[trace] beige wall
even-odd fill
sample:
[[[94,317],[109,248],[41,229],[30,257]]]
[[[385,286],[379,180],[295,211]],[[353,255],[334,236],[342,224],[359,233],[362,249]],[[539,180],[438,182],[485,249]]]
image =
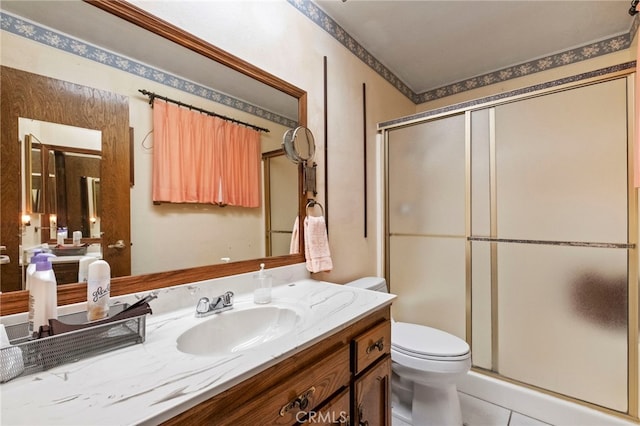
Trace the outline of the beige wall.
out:
[[[135,76],[8,33],[3,32],[0,61],[3,65],[128,96],[130,100],[130,126],[134,128],[135,185],[131,189],[132,275],[218,263],[222,257],[229,257],[233,260],[263,257],[265,250],[262,209],[251,209],[197,205],[153,205],[151,197],[151,149],[153,142],[151,109],[147,97],[139,93],[137,89],[145,89],[263,127],[269,128],[271,132],[262,136],[263,151],[267,151],[279,148],[285,127],[274,123]]]

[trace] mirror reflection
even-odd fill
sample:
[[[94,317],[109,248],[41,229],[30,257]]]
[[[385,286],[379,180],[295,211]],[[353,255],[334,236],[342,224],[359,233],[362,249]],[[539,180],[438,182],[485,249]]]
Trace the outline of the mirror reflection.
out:
[[[83,239],[97,239],[105,256],[130,256],[128,274],[136,275],[272,256],[288,255],[291,228],[298,211],[298,167],[286,162],[274,162],[275,167],[283,167],[283,172],[270,171],[287,177],[286,181],[264,179],[261,190],[265,196],[261,208],[251,210],[216,206],[173,204],[154,205],[149,195],[153,141],[152,111],[146,99],[138,94],[138,89],[148,88],[178,99],[267,127],[271,132],[262,137],[262,152],[278,150],[280,137],[289,128],[294,127],[301,118],[283,113],[261,115],[257,121],[251,113],[230,108],[232,97],[224,97],[224,105],[210,100],[226,89],[220,86],[209,89],[224,80],[235,81],[235,85],[257,94],[265,93],[254,84],[266,80],[289,99],[285,104],[296,106],[303,91],[257,71],[252,72],[253,83],[246,84],[247,75],[234,71],[218,72],[221,65],[205,57],[83,2],[69,2],[54,4],[27,2],[3,2],[3,10],[35,21],[34,32],[21,32],[2,38],[2,65],[44,76],[51,74],[50,64],[56,63],[55,77],[60,80],[125,96],[129,110],[130,139],[109,139],[110,148],[82,148],[96,151],[96,161],[100,162],[99,171],[76,174],[73,179],[79,203],[71,205],[70,191],[65,187],[67,199],[61,203],[59,170],[64,169],[55,162],[66,163],[76,163],[78,154],[33,132],[20,130],[19,135],[34,135],[29,153],[32,158],[29,187],[24,181],[20,194],[24,199],[8,217],[20,218],[22,212],[33,214],[30,224],[15,222],[26,231],[18,243],[25,248],[47,241],[56,242],[58,228],[67,228],[65,243],[70,243],[74,231],[80,231]],[[88,41],[103,46],[88,45],[74,53],[113,58],[113,62],[95,63],[89,58],[70,57],[70,53],[36,40],[40,23],[59,37],[72,37],[75,46]],[[161,52],[165,60],[172,59],[170,64],[154,64],[154,58],[145,57],[142,62],[130,62],[137,67],[135,71],[107,65],[117,62],[118,53],[138,42],[147,47],[144,53]],[[91,109],[73,115],[82,118],[81,127],[101,128],[103,119],[96,116],[96,125],[92,123]],[[54,20],[62,15],[75,16],[74,23],[85,22],[87,28],[70,28]],[[23,255],[6,235],[10,234],[3,225],[3,239],[13,260]],[[184,79],[202,85],[197,95],[174,85]],[[140,66],[147,67],[148,75],[167,75],[171,82],[151,81],[138,73]],[[70,105],[54,105],[43,96],[42,103],[28,106],[38,111],[50,107],[63,109]],[[115,175],[127,180],[130,191],[112,183]],[[123,211],[127,210],[127,223],[118,222],[111,217]],[[2,290],[15,289],[15,284],[6,284],[3,264]],[[113,44],[119,34],[126,35],[127,43]],[[255,111],[268,112],[257,102],[249,105]],[[50,13],[50,7],[68,9],[66,13]],[[107,28],[110,36],[105,38],[96,28]],[[206,90],[210,99],[204,100],[198,95]],[[64,116],[42,112],[40,117]],[[87,159],[92,153],[83,152],[80,158]],[[199,75],[180,75],[197,70]],[[38,60],[45,53],[50,61]],[[1,199],[4,205],[6,195],[3,188]],[[272,94],[264,99],[277,99]],[[278,212],[270,211],[277,204]],[[263,154],[263,166],[268,170]],[[36,223],[40,234],[35,235]],[[124,248],[116,243],[123,240]],[[28,155],[22,154],[23,163]]]
[[[294,151],[301,162],[312,160],[315,154],[315,143],[314,138],[312,133],[309,128],[303,127],[299,127],[295,129],[293,136],[293,145]]]
[[[20,117],[18,121],[18,129],[23,157],[21,161],[21,174],[24,178],[21,202],[23,217],[20,239],[20,275],[24,289],[24,270],[29,264],[35,250],[51,251],[61,258],[53,258],[54,271],[60,271],[59,263],[79,262],[78,256],[86,254],[88,245],[92,256],[101,258],[100,247],[100,184],[102,135],[100,130],[87,129]],[[67,277],[60,276],[60,282],[77,281],[75,273]]]
[[[66,230],[65,239],[74,232],[80,232],[81,238],[100,238],[99,187],[101,163],[101,131],[23,118],[19,118],[19,134],[25,157],[23,163],[22,174],[25,178],[23,197],[24,213],[30,217],[34,227],[26,229],[22,236],[22,246],[26,248],[42,243],[56,242],[58,231]]]

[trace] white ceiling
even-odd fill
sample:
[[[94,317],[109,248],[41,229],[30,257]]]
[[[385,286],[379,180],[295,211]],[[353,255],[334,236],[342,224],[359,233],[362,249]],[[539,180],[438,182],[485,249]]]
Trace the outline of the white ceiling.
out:
[[[418,1],[346,0],[319,0],[315,2],[350,35],[416,93],[420,93],[540,57],[564,51],[617,35],[628,33],[633,19],[628,13],[631,2],[626,0],[582,1],[553,1],[531,0],[488,1],[480,0]]]

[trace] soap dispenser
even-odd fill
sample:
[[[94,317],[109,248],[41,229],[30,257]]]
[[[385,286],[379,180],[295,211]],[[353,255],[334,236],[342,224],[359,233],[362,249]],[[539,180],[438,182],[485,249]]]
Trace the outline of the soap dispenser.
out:
[[[32,255],[26,270],[25,279],[25,288],[27,291],[31,289],[30,288],[31,282],[30,283],[31,278],[35,272],[36,265],[35,264],[35,257],[39,254],[44,252],[41,248],[37,248],[32,251]]]
[[[261,262],[260,269],[257,275],[254,276],[255,283],[254,296],[254,303],[259,304],[265,304],[271,302],[271,288],[272,286],[271,275],[266,274],[264,270],[265,264]]]
[[[28,322],[29,332],[31,335],[38,334],[41,326],[48,325],[48,319],[57,319],[57,284],[55,275],[49,258],[56,256],[46,253],[39,253],[31,259],[35,266],[28,278],[29,283],[29,309]]]

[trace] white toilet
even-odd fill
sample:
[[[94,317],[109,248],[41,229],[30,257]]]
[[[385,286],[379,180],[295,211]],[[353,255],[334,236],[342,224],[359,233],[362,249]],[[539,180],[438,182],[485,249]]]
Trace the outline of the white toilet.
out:
[[[463,340],[443,331],[421,325],[392,321],[391,346],[392,370],[392,403],[394,416],[415,426],[462,426],[460,405],[456,385],[458,379],[467,374],[471,366],[471,357],[469,345]],[[375,291],[388,292],[385,279],[377,277],[365,277],[346,284],[346,285]]]

